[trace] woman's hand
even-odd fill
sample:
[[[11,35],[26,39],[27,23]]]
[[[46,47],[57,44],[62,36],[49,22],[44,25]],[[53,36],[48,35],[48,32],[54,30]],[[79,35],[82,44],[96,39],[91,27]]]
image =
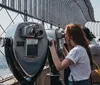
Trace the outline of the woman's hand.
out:
[[[56,41],[52,40],[50,42],[50,46],[49,47],[52,55],[53,54],[54,54],[55,51],[56,53],[55,42]]]
[[[52,48],[56,46],[56,41],[55,40],[51,40],[50,43],[50,48]]]
[[[63,50],[63,54],[65,57],[68,53],[68,51],[64,45]]]
[[[50,48],[51,54],[54,64],[56,67],[56,68],[58,71],[63,70],[69,66],[69,65],[73,63],[72,62],[69,58],[68,60],[67,58],[62,61],[60,60],[58,55],[57,54],[56,50],[55,45],[56,44],[54,40],[52,40],[51,43]],[[64,46],[64,48],[65,53],[64,51],[65,55],[66,56],[68,52],[66,48]]]

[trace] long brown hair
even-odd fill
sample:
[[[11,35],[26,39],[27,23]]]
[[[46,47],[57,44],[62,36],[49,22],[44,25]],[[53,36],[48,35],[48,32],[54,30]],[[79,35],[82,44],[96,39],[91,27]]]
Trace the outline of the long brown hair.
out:
[[[81,25],[77,24],[68,24],[67,26],[66,24],[65,30],[68,36],[71,37],[72,37],[73,42],[77,45],[80,45],[85,48],[88,54],[90,61],[91,67],[92,69],[93,64],[92,57],[89,47],[89,45],[82,30],[81,27]]]

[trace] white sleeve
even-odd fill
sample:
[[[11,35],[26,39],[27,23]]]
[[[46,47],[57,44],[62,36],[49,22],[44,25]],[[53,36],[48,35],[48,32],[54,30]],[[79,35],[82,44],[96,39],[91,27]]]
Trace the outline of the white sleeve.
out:
[[[79,49],[72,49],[65,58],[67,58],[73,61],[75,65],[80,59],[81,57],[80,51],[79,53]]]

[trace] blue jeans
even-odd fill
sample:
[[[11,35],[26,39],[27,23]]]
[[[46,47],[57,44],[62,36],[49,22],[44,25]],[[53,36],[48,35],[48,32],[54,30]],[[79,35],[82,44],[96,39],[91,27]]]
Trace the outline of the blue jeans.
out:
[[[69,85],[91,85],[90,81],[86,80],[80,80],[82,81],[78,81],[72,82],[74,81],[69,81]]]

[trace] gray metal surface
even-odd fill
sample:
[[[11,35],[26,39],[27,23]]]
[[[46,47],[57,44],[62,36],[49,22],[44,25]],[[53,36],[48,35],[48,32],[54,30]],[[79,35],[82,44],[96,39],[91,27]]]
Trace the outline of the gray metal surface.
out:
[[[84,24],[88,21],[94,21],[94,15],[92,6],[90,0],[2,0],[0,3],[0,4],[12,9],[13,10],[17,10],[17,11],[25,13],[36,18],[37,19],[44,21],[57,26],[63,27],[67,24],[72,23]]]
[[[46,58],[47,57],[46,53],[47,55],[48,43],[48,42],[45,30],[43,26],[39,24],[30,22],[26,23],[21,23],[15,24],[9,27],[8,29],[5,37],[10,38],[14,39],[13,40],[13,46],[14,56],[19,65],[25,74],[30,77],[34,77],[39,71],[43,66]],[[42,31],[43,33],[40,38],[38,34],[38,36],[37,38],[35,34],[34,37],[32,37],[33,35],[28,36],[30,35],[26,33],[25,34],[27,35],[23,35],[24,30],[27,30],[25,29],[29,29],[33,30],[32,29],[36,31],[37,32]],[[33,45],[31,44],[37,45],[37,50],[35,46],[33,46],[35,47],[30,49],[26,47],[28,46],[26,45],[31,45],[31,46]],[[26,49],[30,51],[32,51],[33,54],[29,55],[31,54],[27,54],[26,56],[27,51],[26,53]],[[20,45],[19,47],[18,43],[23,43],[23,45]],[[31,39],[33,42],[31,43],[30,39],[28,38],[33,38]],[[35,42],[35,40],[37,40],[37,44],[34,44]],[[37,54],[34,54],[35,51],[37,51]],[[29,39],[29,41],[28,42],[25,40]],[[13,69],[13,67],[10,68]],[[25,36],[28,35],[27,37]],[[37,27],[37,31],[36,29]],[[30,27],[27,27],[28,26]],[[8,63],[9,65],[9,62]]]
[[[99,36],[100,39],[100,22],[88,22],[84,25],[89,28],[95,36]]]

